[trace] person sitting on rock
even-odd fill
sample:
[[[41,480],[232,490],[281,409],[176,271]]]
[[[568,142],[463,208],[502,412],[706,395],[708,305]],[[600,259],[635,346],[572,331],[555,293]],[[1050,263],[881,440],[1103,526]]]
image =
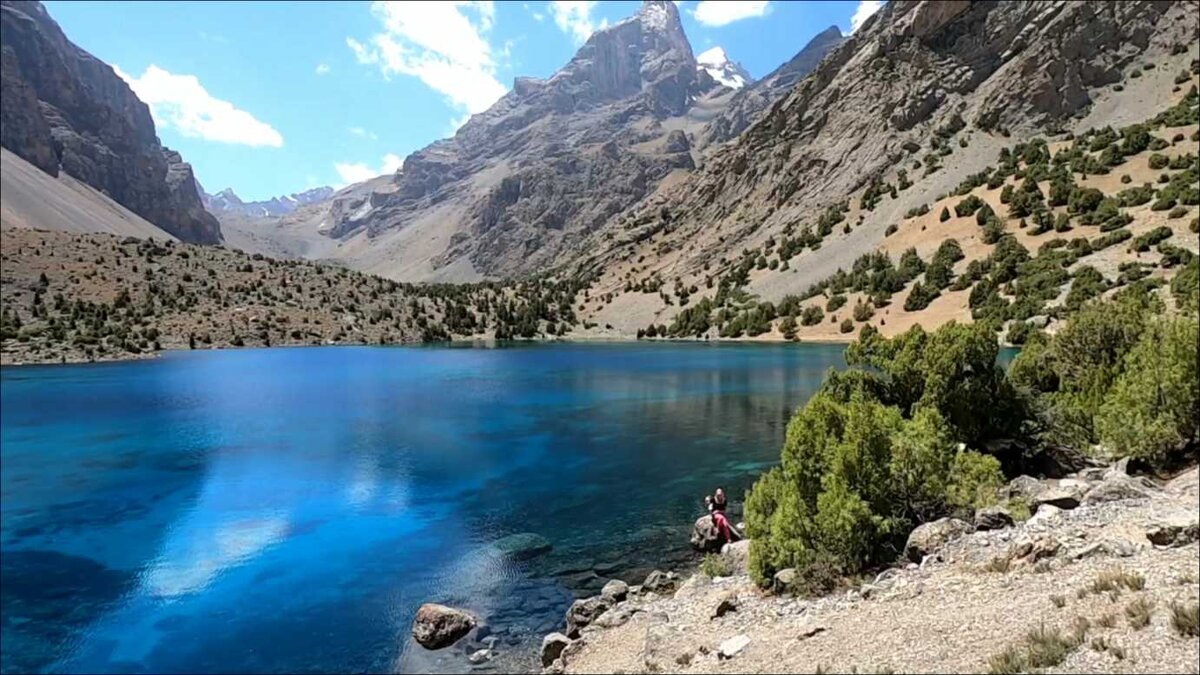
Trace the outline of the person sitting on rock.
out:
[[[732,527],[726,515],[726,511],[728,504],[726,494],[723,488],[718,487],[712,496],[705,496],[705,502],[714,524],[727,542],[731,543],[740,540],[741,536],[734,527]]]

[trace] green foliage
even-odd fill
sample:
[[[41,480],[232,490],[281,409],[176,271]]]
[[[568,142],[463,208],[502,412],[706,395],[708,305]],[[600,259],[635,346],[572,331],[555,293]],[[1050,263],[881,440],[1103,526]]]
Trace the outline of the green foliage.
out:
[[[1177,306],[1184,312],[1196,313],[1200,307],[1200,258],[1193,256],[1190,262],[1176,274],[1170,285],[1170,289]]]
[[[811,326],[820,323],[824,317],[824,313],[820,307],[815,305],[813,305],[804,309],[801,315],[801,324],[804,326]]]
[[[971,215],[986,204],[982,199],[975,195],[970,195],[960,201],[954,206],[955,214],[959,217],[963,217]],[[946,216],[945,220],[949,219],[949,213],[942,209]]]
[[[1103,444],[1120,454],[1160,461],[1187,442],[1196,440],[1200,406],[1200,373],[1197,368],[1197,338],[1200,333],[1200,323],[1194,317],[1151,320],[1138,341],[1122,360],[1121,372],[1106,395],[1096,418],[1096,426]]]
[[[776,570],[792,566],[826,579],[830,568],[852,572],[895,555],[912,526],[960,508],[970,508],[987,503],[1003,480],[998,460],[962,448],[961,441],[985,431],[967,416],[986,417],[994,410],[1010,411],[1010,393],[1000,385],[1003,376],[995,364],[996,343],[989,333],[976,327],[949,325],[930,335],[917,328],[889,341],[867,326],[846,355],[853,370],[830,374],[821,390],[793,417],[788,427],[781,466],[763,475],[748,494],[745,509],[751,544],[751,572],[758,584],[767,584]]]

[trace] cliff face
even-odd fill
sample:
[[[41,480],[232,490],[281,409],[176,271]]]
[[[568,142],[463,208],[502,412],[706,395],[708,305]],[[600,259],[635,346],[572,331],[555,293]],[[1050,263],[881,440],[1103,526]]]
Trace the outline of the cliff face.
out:
[[[188,242],[214,244],[222,240],[218,221],[204,209],[196,190],[192,169],[180,156],[159,144],[149,110],[110,67],[69,41],[41,3],[18,0],[1,0],[0,7],[2,34],[2,66],[0,120],[0,144],[52,176],[62,171],[99,190],[168,233]]]

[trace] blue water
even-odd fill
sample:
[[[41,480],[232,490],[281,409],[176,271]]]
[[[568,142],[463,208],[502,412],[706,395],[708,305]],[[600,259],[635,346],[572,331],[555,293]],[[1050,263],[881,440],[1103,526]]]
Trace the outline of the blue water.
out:
[[[407,637],[415,609],[423,601],[438,601],[470,608],[500,636],[502,653],[531,655],[530,640],[560,627],[566,605],[615,576],[639,582],[653,566],[688,564],[687,536],[704,494],[721,483],[738,496],[778,455],[788,417],[815,390],[827,368],[843,366],[841,347],[818,345],[708,345],[691,343],[427,348],[305,348],[173,353],[155,361],[10,369],[0,372],[2,488],[0,492],[0,621],[3,671],[172,672],[376,672],[467,669],[462,647],[428,653]],[[551,553],[520,562],[488,545],[502,536],[537,533],[553,544]]]

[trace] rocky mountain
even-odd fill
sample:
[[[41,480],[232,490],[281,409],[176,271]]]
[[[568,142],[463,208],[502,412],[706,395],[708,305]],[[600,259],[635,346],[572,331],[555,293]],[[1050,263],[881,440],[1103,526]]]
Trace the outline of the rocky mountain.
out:
[[[722,47],[716,46],[696,56],[697,66],[719,84],[731,89],[741,89],[755,81],[741,64],[730,60]]]
[[[247,216],[268,218],[277,217],[293,212],[300,207],[318,203],[330,199],[336,191],[331,187],[324,186],[261,201],[244,202],[231,188],[227,188],[213,195],[208,194],[197,182],[197,187],[205,207],[210,211],[219,216],[224,213],[232,212]]]
[[[112,68],[69,41],[41,3],[22,0],[3,0],[0,4],[2,43],[0,50],[0,145],[53,177],[63,172],[95,189],[173,236],[189,242],[215,244],[222,240],[219,222],[206,211],[196,190],[192,169],[177,153],[160,145],[149,110]]]
[[[759,81],[755,82],[738,93],[730,102],[726,110],[710,123],[699,136],[698,145],[702,146],[724,142],[735,137],[743,131],[765,110],[778,99],[785,95],[802,79],[815,69],[825,56],[845,39],[836,26],[831,26],[812,38],[795,56]]]
[[[337,254],[356,267],[403,279],[461,280],[512,275],[543,269],[580,245],[584,238],[654,191],[673,174],[690,171],[695,165],[689,134],[699,130],[732,94],[697,65],[673,1],[651,0],[632,17],[593,34],[570,62],[548,79],[517,78],[511,91],[485,112],[476,115],[455,134],[410,155],[388,191],[377,191],[353,209],[344,209],[322,231],[339,242]]]
[[[588,320],[625,329],[668,322],[683,309],[679,289],[693,302],[717,294],[722,279],[765,301],[776,302],[852,266],[859,256],[877,250],[898,224],[955,191],[964,180],[996,163],[1000,149],[1038,136],[1062,139],[1064,133],[1147,121],[1182,99],[1197,50],[1198,6],[1186,3],[1134,2],[895,2],[890,2],[853,35],[833,47],[816,68],[755,119],[736,139],[711,149],[699,170],[621,215],[621,224],[577,247],[577,269],[601,277],[590,296],[604,298]],[[927,256],[942,238],[933,228],[918,242]],[[787,239],[786,255],[775,255],[777,245]],[[748,268],[742,264],[745,251],[753,253]]]

